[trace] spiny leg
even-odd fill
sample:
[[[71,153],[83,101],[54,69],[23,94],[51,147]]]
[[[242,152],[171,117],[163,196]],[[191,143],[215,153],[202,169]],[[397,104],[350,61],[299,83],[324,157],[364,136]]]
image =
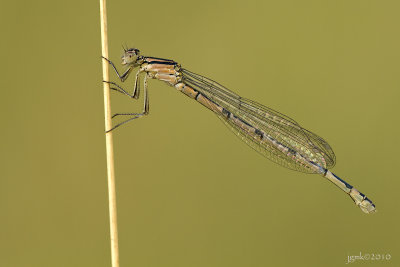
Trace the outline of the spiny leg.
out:
[[[144,106],[143,113],[146,115],[148,115],[149,111],[149,99],[148,95],[147,82],[148,75],[147,72],[144,78]]]
[[[139,91],[140,87],[140,81],[139,76],[142,71],[143,70],[139,69],[135,76],[135,81],[134,90],[132,94],[132,97],[136,99],[138,99],[139,98],[140,90]],[[147,74],[146,72],[145,78],[146,80]]]
[[[116,114],[115,114],[111,117],[113,118],[120,115],[126,115],[135,116],[131,118],[129,118],[129,119],[122,122],[114,126],[109,130],[106,131],[106,133],[110,132],[114,130],[118,127],[124,124],[133,120],[141,117],[142,115],[139,114],[135,115],[135,113],[118,113]]]
[[[131,98],[139,99],[140,89],[140,81],[139,76],[142,71],[142,70],[139,69],[135,76],[135,81],[134,88],[132,94],[131,94],[124,89],[116,83],[115,82],[107,81],[102,81],[104,82],[114,86],[116,86],[116,88],[114,87],[109,88],[118,92],[119,92],[128,96]]]
[[[117,113],[112,116],[112,118],[114,118],[118,116],[134,116],[116,125],[109,130],[106,131],[106,133],[111,131],[122,125],[127,123],[133,120],[149,114],[149,101],[147,83],[147,79],[148,77],[147,72],[144,78],[144,104],[142,113]]]
[[[121,81],[122,82],[124,82],[128,77],[133,68],[133,65],[131,65],[125,70],[123,74],[120,75],[117,69],[113,63],[113,62],[108,59],[104,57],[101,57],[105,60],[112,66],[116,74]]]

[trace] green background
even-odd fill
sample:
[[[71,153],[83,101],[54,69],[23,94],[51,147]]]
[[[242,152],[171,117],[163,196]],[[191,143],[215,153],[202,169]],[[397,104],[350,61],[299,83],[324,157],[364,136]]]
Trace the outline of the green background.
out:
[[[162,82],[150,80],[150,115],[118,129],[114,134],[120,256],[121,266],[343,266],[349,256],[363,254],[391,254],[389,261],[358,261],[352,265],[399,266],[399,186],[398,157],[399,153],[400,23],[398,1],[345,0],[333,1],[154,1],[108,1],[110,58],[118,64],[123,44],[139,48],[146,55],[174,59],[188,69],[216,80],[244,97],[256,100],[293,118],[306,128],[325,138],[333,147],[337,157],[337,164],[333,171],[370,197],[377,204],[378,214],[364,215],[344,193],[318,175],[309,175],[288,170],[267,160],[240,141],[209,111]],[[38,1],[1,1],[0,14],[1,40],[1,106],[0,266],[110,266],[108,215],[99,15],[99,1]],[[140,112],[143,103],[112,93],[113,112]],[[125,86],[132,88],[132,79]]]

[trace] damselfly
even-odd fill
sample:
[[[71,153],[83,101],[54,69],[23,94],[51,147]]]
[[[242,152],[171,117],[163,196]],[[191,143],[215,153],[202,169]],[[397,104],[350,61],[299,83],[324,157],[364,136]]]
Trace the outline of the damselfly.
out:
[[[105,58],[113,68],[119,79],[124,82],[135,67],[139,67],[135,77],[134,87],[132,93],[130,93],[114,82],[104,81],[112,85],[111,89],[136,99],[139,97],[139,75],[144,72],[144,105],[142,113],[114,113],[113,118],[117,116],[131,116],[127,120],[114,126],[110,131],[125,123],[149,114],[149,103],[147,89],[147,79],[152,78],[165,82],[214,112],[232,131],[251,147],[267,158],[287,168],[302,172],[319,174],[326,178],[348,194],[364,213],[371,213],[376,211],[375,206],[367,197],[352,186],[328,170],[335,165],[335,155],[332,149],[325,140],[310,131],[303,128],[294,120],[272,109],[248,99],[243,98],[213,80],[189,71],[173,60],[144,56],[140,55],[139,50],[134,48],[124,50],[121,64],[127,68],[121,75],[115,66],[109,59]]]

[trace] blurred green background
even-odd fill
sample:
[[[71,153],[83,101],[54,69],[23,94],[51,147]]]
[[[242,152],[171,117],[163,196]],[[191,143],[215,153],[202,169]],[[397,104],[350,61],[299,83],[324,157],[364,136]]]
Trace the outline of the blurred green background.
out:
[[[108,1],[110,58],[118,63],[124,44],[139,48],[144,55],[174,59],[188,69],[216,80],[244,97],[256,100],[293,118],[306,128],[325,138],[333,147],[337,157],[337,164],[333,171],[370,197],[377,204],[378,214],[364,215],[344,193],[318,175],[309,175],[288,170],[267,160],[241,142],[209,111],[162,82],[150,80],[150,115],[118,129],[114,134],[117,196],[121,266],[344,266],[349,256],[363,254],[390,254],[392,259],[382,261],[360,260],[352,264],[367,266],[399,266],[399,174],[397,167],[399,141],[400,35],[399,2],[362,0],[344,1]],[[99,18],[99,1],[39,1],[2,1],[0,11],[1,43],[1,129],[0,230],[0,266],[110,266],[109,237]],[[142,104],[112,93],[113,112],[133,112],[141,110]],[[133,79],[124,86],[132,88]]]

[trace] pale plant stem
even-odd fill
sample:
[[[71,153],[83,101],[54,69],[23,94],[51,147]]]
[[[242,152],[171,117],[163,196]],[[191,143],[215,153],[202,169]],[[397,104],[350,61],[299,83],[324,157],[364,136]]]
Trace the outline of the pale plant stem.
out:
[[[105,133],[106,141],[107,174],[108,180],[109,213],[111,248],[111,255],[112,267],[119,267],[119,255],[118,242],[117,219],[116,199],[115,184],[114,159],[112,131]],[[108,48],[107,27],[106,4],[106,0],[100,0],[100,15],[102,51],[102,56],[108,59]],[[110,89],[108,83],[103,83],[104,95],[105,124],[105,130],[111,129],[112,125],[111,118]],[[103,80],[108,81],[109,79],[109,65],[107,61],[103,59],[102,61],[103,73]]]

